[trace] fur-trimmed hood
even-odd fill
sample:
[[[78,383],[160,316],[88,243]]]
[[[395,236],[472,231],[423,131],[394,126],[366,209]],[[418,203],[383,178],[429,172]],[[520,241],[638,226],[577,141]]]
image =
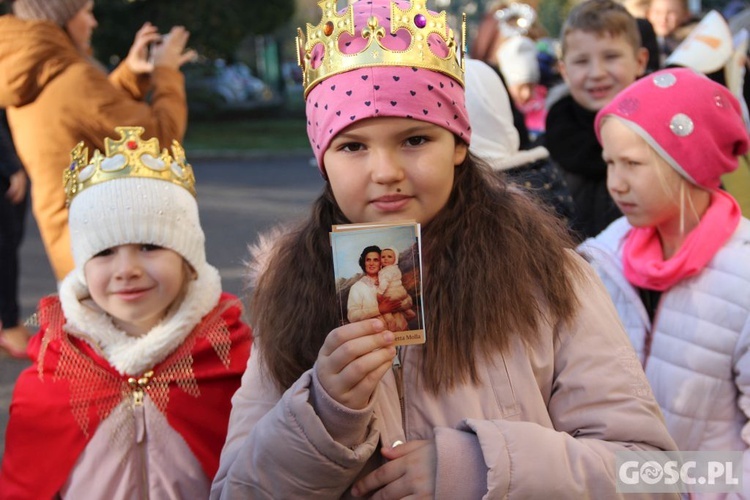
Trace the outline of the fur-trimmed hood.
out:
[[[82,271],[77,269],[70,273],[61,284],[59,294],[61,304],[66,320],[65,329],[68,333],[85,341],[101,352],[102,356],[121,374],[138,375],[162,361],[180,345],[205,315],[209,313],[218,303],[221,295],[221,279],[217,269],[207,264],[197,271],[199,277],[189,284],[187,292],[180,306],[162,322],[157,325],[145,335],[140,337],[131,337],[115,326],[110,316],[102,310],[89,298],[89,294]]]
[[[287,225],[279,225],[266,232],[259,235],[256,243],[248,245],[248,251],[249,255],[248,260],[244,262],[246,268],[245,273],[245,291],[249,293],[256,287],[260,278],[268,268],[270,261],[276,247],[284,237],[288,236],[293,230]]]

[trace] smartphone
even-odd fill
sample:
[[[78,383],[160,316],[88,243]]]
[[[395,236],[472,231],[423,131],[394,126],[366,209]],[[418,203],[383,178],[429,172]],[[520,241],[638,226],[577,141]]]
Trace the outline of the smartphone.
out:
[[[148,54],[147,59],[150,64],[154,64],[154,58],[153,53],[155,48],[159,45],[166,42],[168,40],[169,34],[160,35],[160,40],[150,43],[148,47]]]

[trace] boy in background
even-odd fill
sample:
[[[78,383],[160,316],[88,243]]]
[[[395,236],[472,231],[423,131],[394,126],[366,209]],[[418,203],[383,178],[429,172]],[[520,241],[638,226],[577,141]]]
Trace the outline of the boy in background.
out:
[[[664,66],[664,61],[671,53],[681,41],[678,33],[678,29],[691,22],[691,15],[687,0],[651,0],[647,13],[647,18],[653,27],[658,41],[660,56],[660,66]]]
[[[621,215],[607,191],[606,182],[607,169],[602,157],[602,149],[596,138],[594,127],[594,116],[621,91],[644,73],[648,59],[648,51],[642,47],[637,23],[623,6],[611,0],[588,0],[573,8],[563,26],[561,38],[560,72],[570,93],[549,104],[544,142],[552,158],[563,170],[576,206],[576,215],[572,225],[582,238],[595,236]]]

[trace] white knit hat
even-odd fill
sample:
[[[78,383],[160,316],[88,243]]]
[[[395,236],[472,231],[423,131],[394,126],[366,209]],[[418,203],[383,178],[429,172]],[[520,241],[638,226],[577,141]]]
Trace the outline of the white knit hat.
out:
[[[152,244],[173,250],[182,256],[198,271],[205,262],[205,238],[200,224],[196,200],[185,188],[172,183],[157,179],[129,178],[119,178],[88,187],[73,199],[69,211],[69,222],[75,267],[83,267],[88,260],[103,250],[125,244]]]
[[[47,20],[52,21],[61,26],[63,26],[81,10],[89,0],[15,0],[12,4],[13,14],[20,19],[35,20]]]
[[[540,73],[539,64],[537,58],[537,49],[535,43],[529,38],[522,36],[514,36],[505,40],[501,45],[497,53],[497,58],[500,70],[508,86],[527,83],[538,83],[540,79]]]
[[[81,270],[86,262],[103,250],[125,244],[152,244],[173,250],[185,258],[198,273],[206,267],[205,237],[200,224],[197,202],[192,192],[194,181],[192,169],[185,161],[180,145],[174,144],[175,158],[170,157],[165,150],[160,155],[157,139],[140,141],[141,127],[118,127],[123,139],[119,141],[105,139],[106,153],[103,157],[94,155],[90,164],[82,153],[83,145],[77,146],[73,154],[73,164],[65,179],[69,200],[69,223],[75,267]]]

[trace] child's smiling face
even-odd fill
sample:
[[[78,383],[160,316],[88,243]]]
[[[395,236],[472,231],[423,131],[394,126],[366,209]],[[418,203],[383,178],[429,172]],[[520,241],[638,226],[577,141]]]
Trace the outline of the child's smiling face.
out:
[[[115,324],[129,335],[139,336],[148,332],[162,320],[168,309],[183,291],[187,279],[185,261],[176,251],[153,245],[126,244],[113,247],[98,253],[87,262],[84,267],[85,278],[91,297],[97,305],[113,318]]]
[[[394,264],[395,260],[395,252],[392,250],[388,249],[381,251],[381,261],[383,266],[391,265]]]
[[[560,70],[574,100],[581,106],[590,111],[598,111],[611,101],[617,94],[633,82],[644,72],[648,59],[648,53],[645,49],[632,46],[624,35],[613,35],[587,32],[580,30],[574,30],[566,35],[566,51],[560,63]]]

